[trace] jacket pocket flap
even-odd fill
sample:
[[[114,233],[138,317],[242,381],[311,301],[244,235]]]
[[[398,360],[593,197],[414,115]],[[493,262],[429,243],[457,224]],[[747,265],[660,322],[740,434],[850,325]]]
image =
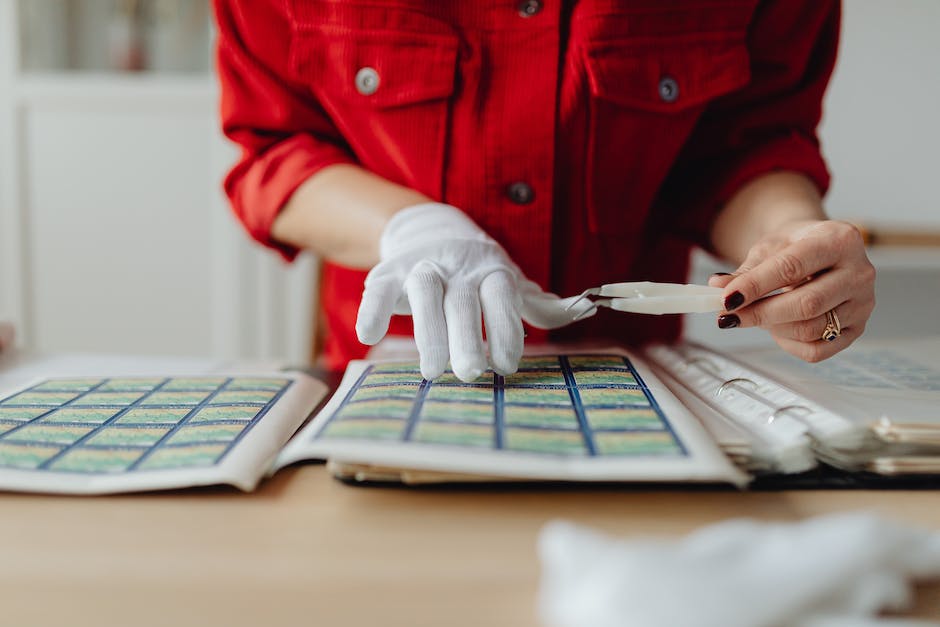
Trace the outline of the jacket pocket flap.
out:
[[[454,90],[458,41],[454,36],[385,31],[355,31],[337,28],[295,34],[291,51],[291,64],[297,79],[310,85],[323,98],[339,98],[354,106],[393,107],[450,97]]]
[[[715,98],[745,85],[750,79],[749,55],[744,41],[702,41],[674,43],[667,40],[654,43],[626,41],[611,41],[594,44],[586,50],[586,63],[591,92],[596,97],[626,106],[658,112],[677,111],[702,105]]]

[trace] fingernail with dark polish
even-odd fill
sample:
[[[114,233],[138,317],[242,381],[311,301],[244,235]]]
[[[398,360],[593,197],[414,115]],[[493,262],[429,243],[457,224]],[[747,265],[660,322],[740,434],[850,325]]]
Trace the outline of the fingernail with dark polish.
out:
[[[735,309],[742,305],[744,301],[744,296],[740,292],[736,291],[726,297],[724,304],[726,310],[730,311]]]
[[[725,272],[716,272],[711,275],[713,276],[731,276],[731,273]]]
[[[723,314],[718,317],[718,327],[722,329],[726,329],[738,327],[740,324],[740,319],[737,315],[733,314]]]

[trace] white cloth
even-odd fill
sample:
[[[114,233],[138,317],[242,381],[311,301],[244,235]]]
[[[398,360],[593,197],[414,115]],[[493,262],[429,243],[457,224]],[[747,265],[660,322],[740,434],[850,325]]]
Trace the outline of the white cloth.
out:
[[[880,610],[903,610],[911,602],[911,580],[940,578],[940,533],[905,527],[863,512],[820,517],[797,523],[760,523],[748,520],[732,520],[705,527],[680,540],[618,540],[566,522],[552,521],[543,528],[538,542],[543,571],[539,597],[539,611],[544,623],[553,627],[837,627],[940,624],[876,618]]]
[[[395,214],[384,229],[380,243],[380,262],[368,274],[356,324],[357,335],[363,344],[374,345],[385,335],[392,313],[412,315],[422,374],[427,379],[434,379],[445,371],[449,356],[453,372],[463,381],[476,380],[490,366],[500,374],[510,374],[516,370],[523,351],[523,320],[538,328],[556,328],[572,322],[575,317],[592,314],[593,306],[587,299],[566,310],[575,297],[564,299],[542,291],[538,285],[527,279],[501,246],[485,233],[459,209],[439,203],[427,203],[407,208]],[[490,353],[488,362],[482,334],[481,316],[485,326]]]

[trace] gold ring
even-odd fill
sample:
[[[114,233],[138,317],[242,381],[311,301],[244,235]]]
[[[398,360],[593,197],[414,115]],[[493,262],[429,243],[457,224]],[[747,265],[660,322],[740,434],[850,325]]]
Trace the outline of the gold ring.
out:
[[[841,323],[834,309],[833,309],[826,312],[826,326],[821,335],[821,339],[828,342],[831,342],[838,338],[841,334]]]

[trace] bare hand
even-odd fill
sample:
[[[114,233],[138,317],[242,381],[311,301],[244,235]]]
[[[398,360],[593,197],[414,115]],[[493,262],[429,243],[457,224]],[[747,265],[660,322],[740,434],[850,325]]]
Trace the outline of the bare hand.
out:
[[[828,358],[847,347],[862,334],[875,305],[874,290],[875,270],[867,257],[861,235],[852,224],[832,220],[794,221],[753,245],[740,267],[731,275],[714,275],[709,281],[710,285],[724,287],[726,312],[718,316],[719,327],[760,327],[766,329],[783,350],[806,361],[817,362]],[[841,325],[841,334],[830,342],[822,339],[828,322],[826,313],[834,311]]]

